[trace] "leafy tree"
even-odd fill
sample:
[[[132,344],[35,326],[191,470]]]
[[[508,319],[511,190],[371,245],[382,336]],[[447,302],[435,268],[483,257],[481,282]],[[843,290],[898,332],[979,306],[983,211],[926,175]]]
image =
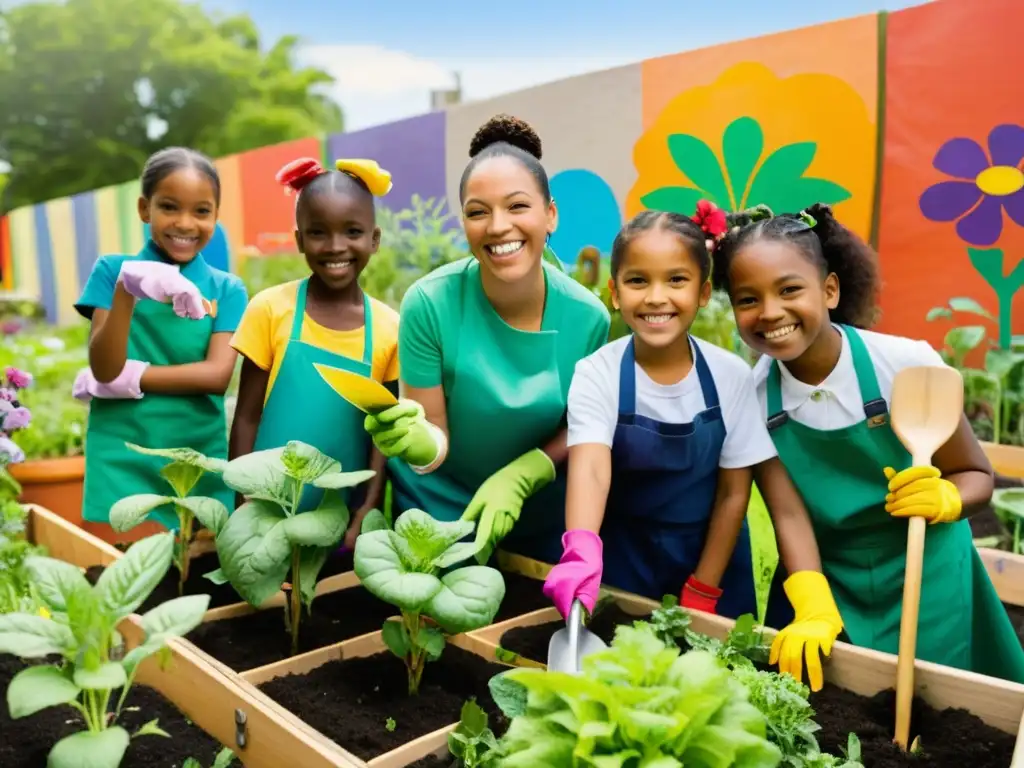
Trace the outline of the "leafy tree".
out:
[[[248,16],[213,17],[194,4],[173,0],[67,0],[63,3],[33,2],[0,11],[0,160],[13,166],[3,207],[8,209],[128,180],[136,176],[146,157],[160,147],[175,144],[192,146],[216,157],[300,137],[342,130],[342,109],[322,92],[334,79],[324,71],[296,65],[297,37],[287,35],[268,48],[262,47],[258,31]]]

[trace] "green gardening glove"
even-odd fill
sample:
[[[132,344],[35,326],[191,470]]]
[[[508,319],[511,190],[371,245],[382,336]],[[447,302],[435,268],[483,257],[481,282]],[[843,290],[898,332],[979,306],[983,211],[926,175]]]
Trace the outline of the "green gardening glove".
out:
[[[552,481],[556,475],[554,464],[548,455],[539,449],[533,449],[514,460],[493,474],[480,486],[461,517],[462,520],[477,521],[476,545],[480,548],[477,560],[485,563],[491,552],[503,538],[509,534],[520,516],[523,504],[529,497]]]
[[[376,447],[387,458],[400,458],[412,467],[424,467],[435,461],[442,449],[443,433],[426,420],[423,408],[417,401],[402,399],[398,404],[376,414],[368,414],[364,420],[364,428],[370,435]]]

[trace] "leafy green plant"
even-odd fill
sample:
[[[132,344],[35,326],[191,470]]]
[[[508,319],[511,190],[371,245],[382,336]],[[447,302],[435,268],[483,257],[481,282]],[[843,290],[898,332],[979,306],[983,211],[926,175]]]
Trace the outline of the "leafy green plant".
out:
[[[415,508],[404,512],[390,529],[383,513],[373,510],[364,520],[354,553],[354,571],[365,588],[379,598],[397,607],[401,613],[400,620],[387,620],[383,627],[383,639],[393,653],[404,661],[408,672],[408,693],[417,695],[425,664],[439,658],[445,646],[444,633],[454,634],[471,631],[492,622],[505,593],[504,579],[497,569],[479,565],[463,566],[441,575],[443,571],[474,556],[482,545],[460,541],[473,532],[475,525],[468,521],[442,522]]]
[[[689,613],[679,605],[678,598],[672,595],[665,595],[659,608],[653,611],[648,622],[636,623],[649,623],[656,635],[665,643],[670,645],[681,641],[694,650],[706,651],[725,664],[733,668],[740,666],[752,668],[754,663],[766,663],[769,657],[770,646],[764,642],[763,632],[758,629],[753,615],[745,614],[737,618],[725,641],[720,640],[690,629],[691,619]]]
[[[505,715],[514,719],[499,743],[493,765],[510,768],[581,763],[612,766],[635,765],[657,766],[773,768],[781,762],[781,751],[768,739],[765,718],[749,700],[746,688],[711,654],[703,651],[681,652],[676,644],[665,645],[650,625],[640,621],[632,626],[618,626],[611,648],[584,657],[582,676],[525,668],[504,672],[501,677],[526,689],[525,709],[518,692],[507,699],[500,688],[494,698]]]
[[[32,583],[25,561],[30,557],[44,555],[45,549],[32,544],[25,537],[27,510],[12,498],[4,498],[0,494],[0,614],[16,612],[37,613],[42,606],[37,591]]]
[[[1024,523],[1024,488],[1004,488],[994,490],[991,503],[997,515],[1012,531],[1012,538],[1011,551],[1016,554],[1020,554],[1022,550],[1022,523]]]
[[[460,768],[482,768],[488,764],[498,747],[497,739],[489,727],[487,713],[472,699],[463,704],[459,725],[448,736],[449,753],[458,760]]]
[[[221,568],[206,576],[214,581],[228,580],[241,597],[256,608],[278,591],[290,575],[291,593],[286,609],[286,627],[291,634],[292,653],[297,653],[302,603],[311,609],[318,575],[331,550],[337,547],[349,524],[350,511],[340,492],[373,478],[375,471],[342,472],[341,464],[306,443],[291,440],[286,446],[254,452],[228,462],[223,471],[225,485],[246,497],[246,501],[221,524],[212,526]],[[307,485],[325,491],[316,509],[299,511],[300,503]]]
[[[190,554],[189,549],[194,537],[194,524],[196,520],[212,531],[220,530],[230,513],[223,503],[213,498],[189,495],[206,472],[223,472],[227,465],[226,460],[209,458],[192,449],[186,448],[152,449],[126,442],[127,447],[141,454],[169,459],[168,463],[159,472],[174,492],[173,496],[154,494],[137,494],[120,499],[110,509],[110,524],[116,531],[125,532],[144,522],[150,513],[169,504],[173,505],[178,521],[174,558],[179,574],[178,595],[182,594],[189,575]]]
[[[54,558],[33,556],[25,564],[51,618],[22,612],[0,615],[0,650],[29,660],[58,655],[61,663],[28,667],[14,676],[6,692],[11,719],[20,719],[52,706],[69,705],[81,715],[85,729],[61,739],[51,748],[47,765],[51,768],[117,768],[133,736],[166,735],[153,720],[131,735],[117,723],[140,662],[164,648],[167,638],[185,635],[200,623],[210,601],[209,595],[179,597],[161,604],[140,617],[145,639],[127,652],[116,626],[140,607],[171,566],[174,536],[163,532],[135,543],[125,555],[104,570],[95,585],[90,585],[79,568]],[[113,711],[109,711],[112,695],[118,688],[122,689]]]
[[[233,751],[229,748],[225,747],[218,752],[212,765],[211,768],[227,768],[234,763],[236,757]],[[183,764],[181,768],[203,768],[202,762],[194,758],[188,757]]]

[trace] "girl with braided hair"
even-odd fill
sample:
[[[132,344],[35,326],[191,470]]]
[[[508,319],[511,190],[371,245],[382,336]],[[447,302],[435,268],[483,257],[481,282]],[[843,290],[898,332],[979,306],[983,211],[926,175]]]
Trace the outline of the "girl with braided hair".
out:
[[[769,506],[806,504],[816,534],[824,575],[791,574],[783,584],[797,617],[774,640],[771,660],[799,675],[801,655],[816,655],[816,630],[831,625],[853,644],[891,653],[898,650],[908,518],[919,515],[929,520],[919,614],[917,658],[1024,683],[1024,652],[975,549],[967,517],[985,506],[993,493],[993,471],[965,416],[955,434],[934,456],[934,466],[915,467],[888,420],[894,378],[904,367],[945,365],[928,343],[871,331],[879,285],[877,257],[869,246],[835,219],[829,207],[817,204],[800,213],[775,216],[763,207],[738,216],[714,250],[713,280],[729,294],[741,338],[762,356],[753,370],[760,406],[784,469],[769,462],[761,473],[786,471],[799,494],[787,492],[786,483],[759,483]]]

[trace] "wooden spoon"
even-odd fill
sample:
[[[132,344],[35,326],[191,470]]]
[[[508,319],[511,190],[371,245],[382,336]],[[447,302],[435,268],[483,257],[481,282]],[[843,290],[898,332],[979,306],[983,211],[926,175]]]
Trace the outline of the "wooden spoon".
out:
[[[960,424],[963,411],[963,382],[961,374],[954,368],[943,366],[923,366],[902,369],[895,377],[891,400],[891,425],[894,432],[912,456],[912,466],[928,466],[935,452],[950,439]],[[914,684],[914,668],[924,550],[927,521],[921,517],[911,517],[909,525],[897,668],[895,741],[905,752],[908,744]]]

